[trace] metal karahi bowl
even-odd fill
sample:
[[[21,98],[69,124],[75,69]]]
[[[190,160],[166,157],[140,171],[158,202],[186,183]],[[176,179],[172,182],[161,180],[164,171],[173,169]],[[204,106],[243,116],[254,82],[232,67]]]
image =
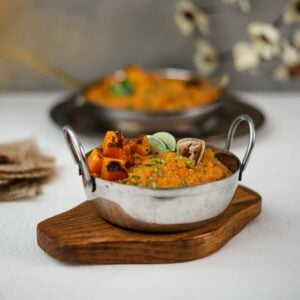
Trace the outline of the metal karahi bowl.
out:
[[[81,174],[85,191],[88,198],[95,201],[97,209],[102,217],[111,223],[127,229],[150,232],[177,232],[189,230],[199,227],[202,223],[212,219],[222,213],[229,205],[233,197],[244,170],[246,166],[255,142],[255,131],[253,120],[247,115],[241,115],[234,120],[229,129],[227,141],[224,149],[213,147],[217,152],[217,158],[232,171],[232,175],[226,178],[213,182],[187,187],[158,189],[154,189],[128,185],[109,181],[94,177],[90,175],[86,161],[86,154],[81,144],[78,140],[75,133],[70,126],[64,126],[64,132],[68,146]],[[229,151],[236,129],[243,120],[248,123],[250,135],[247,148],[242,163],[236,155]]]

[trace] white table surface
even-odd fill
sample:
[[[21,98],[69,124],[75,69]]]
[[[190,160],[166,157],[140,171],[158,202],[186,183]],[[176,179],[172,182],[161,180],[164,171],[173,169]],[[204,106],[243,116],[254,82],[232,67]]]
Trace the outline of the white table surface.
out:
[[[0,143],[30,136],[36,137],[43,151],[57,156],[58,176],[44,188],[43,195],[27,200],[4,203],[0,203],[0,299],[131,299],[290,299],[300,299],[300,133],[300,93],[244,93],[245,99],[261,108],[267,114],[267,121],[263,128],[258,131],[255,149],[243,179],[244,184],[258,191],[263,197],[263,213],[220,250],[209,257],[186,263],[159,265],[68,265],[57,261],[46,254],[36,244],[36,224],[42,220],[71,208],[85,200],[83,189],[75,166],[65,146],[61,130],[49,119],[48,112],[50,107],[61,98],[62,93],[0,93]],[[232,149],[239,154],[243,152],[245,139],[239,139]],[[99,143],[98,139],[82,139],[87,149]]]

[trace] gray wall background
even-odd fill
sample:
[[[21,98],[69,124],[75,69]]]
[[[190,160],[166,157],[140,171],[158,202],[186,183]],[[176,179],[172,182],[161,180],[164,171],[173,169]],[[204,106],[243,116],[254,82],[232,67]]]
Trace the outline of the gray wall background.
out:
[[[111,72],[129,63],[135,63],[147,68],[164,67],[181,67],[193,69],[192,57],[194,46],[193,38],[181,36],[174,22],[174,0],[65,0],[0,0],[0,42],[8,42],[31,52],[71,74],[86,82],[100,76]],[[289,0],[252,0],[252,6],[253,12],[249,15],[244,15],[236,9],[226,6],[219,0],[204,1],[195,0],[195,3],[210,6],[217,8],[212,20],[212,40],[222,49],[228,49],[236,40],[246,40],[245,28],[250,20],[272,21],[283,7]],[[61,85],[50,79],[23,66],[0,57],[0,90],[43,90],[62,89]],[[285,83],[275,82],[272,78],[272,71],[276,63],[265,63],[261,69],[260,75],[256,77],[246,74],[236,73],[230,66],[226,66],[232,75],[231,88],[243,90],[300,89],[300,81]],[[285,28],[284,33],[288,37],[292,28]]]

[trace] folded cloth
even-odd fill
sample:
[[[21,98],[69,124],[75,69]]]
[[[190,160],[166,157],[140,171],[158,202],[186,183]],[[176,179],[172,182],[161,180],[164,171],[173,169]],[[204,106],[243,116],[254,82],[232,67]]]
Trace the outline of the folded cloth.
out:
[[[52,178],[55,173],[55,159],[52,157],[44,155],[40,152],[34,139],[28,139],[22,141],[0,145],[0,201],[6,201],[32,197],[40,193],[41,193],[41,186],[51,178]]]

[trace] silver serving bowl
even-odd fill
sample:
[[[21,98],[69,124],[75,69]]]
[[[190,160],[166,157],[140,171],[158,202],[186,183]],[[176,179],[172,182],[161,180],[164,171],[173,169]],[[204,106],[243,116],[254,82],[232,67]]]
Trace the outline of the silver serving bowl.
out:
[[[108,106],[100,105],[95,104],[87,99],[83,103],[87,112],[97,120],[110,124],[110,128],[126,132],[126,135],[132,136],[138,132],[148,133],[160,131],[169,131],[176,135],[188,131],[196,125],[203,123],[208,120],[209,115],[218,109],[222,104],[223,98],[222,95],[210,103],[195,106],[191,108],[174,111],[141,111],[126,109],[122,109],[112,108]],[[187,70],[171,68],[166,68],[155,71],[161,74],[166,78],[171,79],[178,79],[188,81],[194,78],[194,74]],[[94,85],[91,83],[78,94],[78,103],[82,100],[85,90]],[[122,71],[115,71],[116,77],[121,77]],[[98,80],[98,84],[102,80]]]
[[[247,115],[240,115],[233,122],[229,129],[227,141],[224,149],[220,149],[213,147],[215,151],[218,159],[232,171],[232,175],[226,178],[213,182],[187,187],[158,189],[154,189],[128,185],[109,181],[94,177],[90,175],[86,161],[86,155],[81,144],[77,139],[76,135],[70,126],[65,126],[64,131],[65,137],[73,158],[78,165],[87,197],[92,200],[95,200],[96,206],[100,213],[101,217],[114,224],[126,228],[140,231],[157,232],[176,232],[194,229],[204,222],[208,221],[222,213],[230,203],[234,195],[239,181],[246,166],[255,142],[255,129],[252,119]],[[242,163],[236,155],[229,151],[236,129],[242,121],[246,121],[249,125],[250,135],[247,148]]]

